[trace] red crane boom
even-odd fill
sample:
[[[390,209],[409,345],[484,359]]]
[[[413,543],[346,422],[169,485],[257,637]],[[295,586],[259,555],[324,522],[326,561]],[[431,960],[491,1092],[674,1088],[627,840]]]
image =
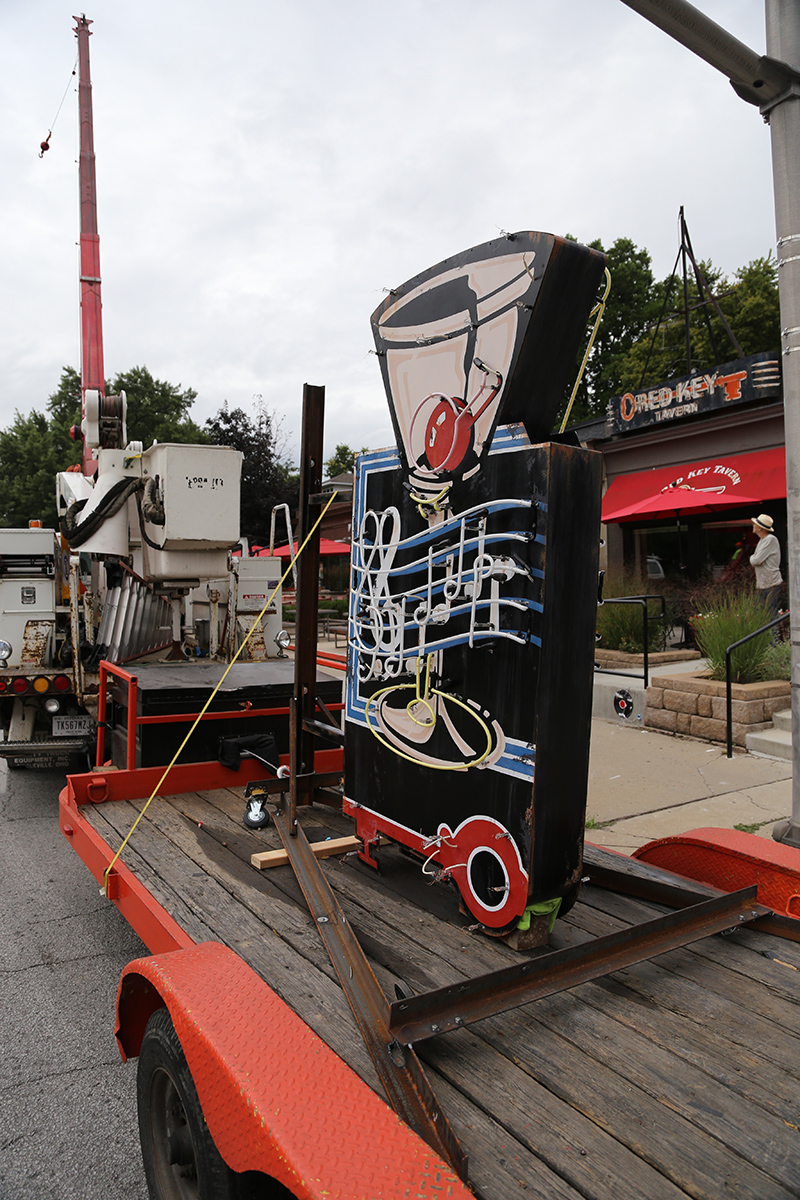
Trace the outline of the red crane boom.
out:
[[[79,64],[79,112],[80,134],[79,179],[80,209],[80,268],[82,341],[81,352],[81,387],[82,417],[85,413],[87,390],[98,391],[101,405],[105,392],[103,350],[101,285],[96,186],[89,48],[90,20],[83,16],[75,17]],[[95,473],[98,464],[84,441],[83,470],[88,476]]]

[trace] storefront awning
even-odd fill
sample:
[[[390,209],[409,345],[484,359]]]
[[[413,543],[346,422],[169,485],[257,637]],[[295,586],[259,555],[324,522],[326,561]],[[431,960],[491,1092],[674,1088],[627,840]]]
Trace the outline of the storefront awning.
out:
[[[642,523],[675,515],[676,511],[698,511],[701,493],[703,498],[702,509],[707,512],[722,511],[735,507],[736,503],[751,504],[754,499],[761,503],[786,497],[785,449],[780,447],[682,465],[666,467],[620,476],[613,480],[603,499],[601,520],[606,523],[636,521]],[[647,501],[646,511],[630,511]]]

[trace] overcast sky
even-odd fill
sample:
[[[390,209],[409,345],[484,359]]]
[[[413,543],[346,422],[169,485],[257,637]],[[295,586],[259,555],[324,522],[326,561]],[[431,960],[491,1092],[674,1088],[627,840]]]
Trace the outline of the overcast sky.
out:
[[[443,258],[511,229],[541,230],[609,243],[624,235],[650,250],[657,277],[670,272],[678,249],[677,214],[683,203],[695,251],[728,273],[775,248],[769,130],[755,108],[738,99],[725,78],[616,0],[228,0],[93,0],[91,50],[106,376],[143,364],[156,376],[199,392],[192,414],[200,424],[226,401],[251,413],[258,396],[282,419],[289,455],[297,456],[303,382],[326,385],[326,454],[339,442],[376,448],[394,441],[368,321],[385,292]],[[15,410],[43,409],[66,363],[79,368],[77,145],[75,0],[0,0],[3,44],[0,198],[2,308],[0,426],[10,425]],[[702,0],[697,6],[761,54],[765,51],[763,0]],[[46,156],[37,156],[66,88],[67,92]]]

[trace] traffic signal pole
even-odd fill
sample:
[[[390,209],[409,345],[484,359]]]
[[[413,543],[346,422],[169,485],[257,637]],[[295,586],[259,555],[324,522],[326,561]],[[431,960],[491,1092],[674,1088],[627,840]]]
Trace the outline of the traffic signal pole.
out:
[[[781,325],[787,488],[787,570],[790,603],[793,784],[791,817],[773,827],[773,839],[800,849],[800,4],[795,0],[766,0],[767,56],[760,56],[684,0],[622,0],[627,5],[726,75],[740,98],[758,106],[771,131]]]

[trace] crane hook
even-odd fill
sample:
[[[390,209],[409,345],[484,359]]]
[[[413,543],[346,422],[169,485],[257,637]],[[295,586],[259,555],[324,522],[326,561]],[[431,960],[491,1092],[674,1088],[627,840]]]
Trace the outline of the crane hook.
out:
[[[45,140],[40,143],[40,150],[39,157],[43,158],[44,154],[50,147],[50,138],[52,135],[52,130],[49,130]]]

